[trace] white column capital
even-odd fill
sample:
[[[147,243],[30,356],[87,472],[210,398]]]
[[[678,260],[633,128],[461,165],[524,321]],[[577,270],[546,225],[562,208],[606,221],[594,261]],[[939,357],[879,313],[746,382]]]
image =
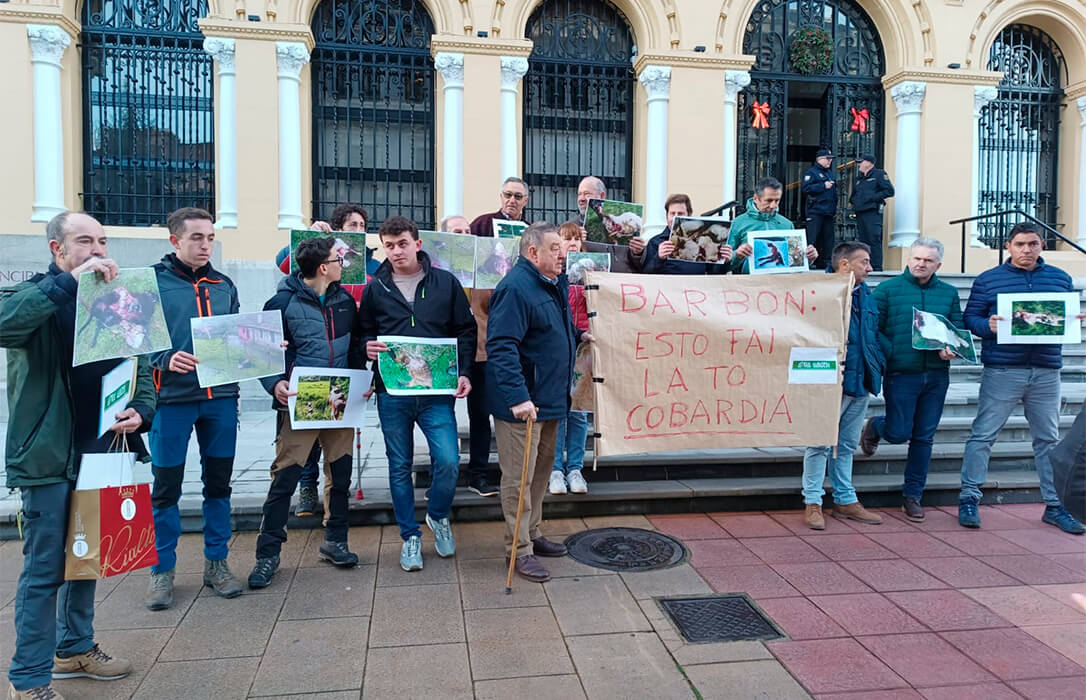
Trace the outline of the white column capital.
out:
[[[446,88],[453,87],[463,87],[464,83],[464,54],[460,53],[442,52],[438,52],[435,56],[434,62],[435,68],[441,75]]]
[[[276,47],[278,77],[298,79],[301,69],[310,61],[310,54],[308,48],[302,42],[286,42],[278,41]]]
[[[1083,96],[1076,99],[1076,105],[1079,111],[1081,117],[1083,121],[1083,125],[1086,126],[1086,96]]]
[[[668,100],[670,91],[671,69],[669,66],[648,65],[644,68],[638,77],[638,81],[642,84],[648,95],[648,101],[663,100]]]
[[[890,91],[890,96],[894,101],[899,115],[911,113],[921,113],[922,105],[926,91],[926,83],[914,81],[906,81],[893,86]]]
[[[218,71],[220,75],[226,73],[233,73],[235,69],[235,40],[233,39],[218,37],[209,37],[204,39],[203,44],[203,50],[213,57],[218,66]]]
[[[55,25],[47,25],[27,24],[27,33],[31,49],[31,57],[33,62],[44,62],[53,64],[59,67],[61,58],[71,42],[71,38],[67,32]]]
[[[745,89],[751,82],[749,71],[725,70],[725,101],[731,103],[736,101],[738,93]]]
[[[974,86],[974,106],[973,115],[976,120],[980,118],[983,108],[998,97],[998,91],[996,87],[988,85],[989,86]]]
[[[504,90],[515,90],[518,83],[528,71],[529,65],[527,59],[519,56],[515,57],[503,56],[500,58],[501,76],[501,88]]]

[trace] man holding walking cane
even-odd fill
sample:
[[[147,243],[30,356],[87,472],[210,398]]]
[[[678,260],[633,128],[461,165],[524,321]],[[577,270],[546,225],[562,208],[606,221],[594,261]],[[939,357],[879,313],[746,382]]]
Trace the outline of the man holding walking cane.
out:
[[[495,290],[491,299],[487,341],[487,383],[493,388],[490,397],[501,469],[501,498],[506,527],[505,540],[507,556],[515,559],[515,571],[526,580],[541,582],[549,580],[550,574],[537,558],[565,556],[566,546],[547,540],[541,533],[542,505],[554,459],[558,422],[568,414],[575,353],[578,341],[592,342],[592,336],[575,328],[568,302],[568,281],[562,271],[565,257],[561,239],[554,225],[542,221],[529,227],[521,237],[520,259]]]

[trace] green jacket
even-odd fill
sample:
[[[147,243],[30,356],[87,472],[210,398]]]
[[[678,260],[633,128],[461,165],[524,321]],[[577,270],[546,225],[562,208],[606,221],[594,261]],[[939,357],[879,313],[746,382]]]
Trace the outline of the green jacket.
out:
[[[882,282],[875,287],[874,294],[879,310],[879,337],[887,362],[886,373],[917,373],[936,370],[948,370],[949,362],[940,359],[938,351],[913,349],[912,342],[913,308],[942,315],[958,328],[964,328],[959,292],[955,287],[938,279],[936,274],[922,286],[907,268],[901,275]]]
[[[778,213],[766,214],[759,211],[755,205],[751,197],[747,202],[746,213],[735,218],[731,223],[728,244],[732,247],[733,251],[743,244],[748,242],[747,235],[750,231],[777,230],[790,230],[794,228],[792,222]],[[729,266],[732,274],[750,274],[749,258],[733,258]]]
[[[38,275],[12,288],[0,289],[0,347],[7,348],[7,388],[9,412],[6,442],[6,486],[11,487],[41,486],[75,479],[78,467],[74,433],[74,406],[70,375],[71,359],[64,350],[71,345],[64,337],[57,311],[65,304],[75,304],[77,286],[75,280],[67,273]],[[149,363],[141,357],[138,363],[136,392],[128,407],[137,408],[147,425],[156,404]]]

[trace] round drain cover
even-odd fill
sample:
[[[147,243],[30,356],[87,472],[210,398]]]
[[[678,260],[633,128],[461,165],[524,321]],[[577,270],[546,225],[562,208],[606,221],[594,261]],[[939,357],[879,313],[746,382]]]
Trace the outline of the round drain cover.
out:
[[[685,559],[686,551],[681,542],[659,532],[635,528],[618,527],[587,530],[572,535],[565,540],[570,556],[579,562],[595,567],[618,572],[634,572],[665,568],[679,564]]]

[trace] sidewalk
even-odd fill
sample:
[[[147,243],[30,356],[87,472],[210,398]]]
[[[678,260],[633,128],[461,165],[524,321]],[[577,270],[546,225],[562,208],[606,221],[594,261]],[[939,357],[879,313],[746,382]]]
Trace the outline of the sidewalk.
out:
[[[949,512],[931,509],[924,525],[910,524],[888,510],[881,526],[852,525],[830,518],[823,533],[806,530],[800,512],[580,518],[544,522],[546,534],[556,539],[585,528],[620,526],[656,528],[684,540],[692,558],[679,566],[654,572],[618,574],[585,566],[567,558],[546,560],[555,578],[543,585],[517,579],[513,594],[506,596],[501,523],[454,523],[458,554],[446,560],[434,556],[430,534],[424,535],[425,570],[410,575],[398,569],[399,537],[395,527],[352,527],[350,544],[362,562],[355,570],[338,570],[317,560],[320,530],[292,531],[283,553],[283,568],[269,588],[230,601],[217,598],[201,587],[201,547],[198,535],[183,535],[174,609],[153,614],[142,606],[148,572],[141,571],[99,582],[96,627],[103,647],[134,662],[136,673],[118,682],[58,681],[57,690],[73,698],[254,698],[271,696],[333,700],[356,698],[508,699],[701,698],[897,698],[1081,698],[1086,684],[1086,615],[1069,601],[1071,592],[1086,593],[1086,538],[1066,536],[1039,522],[1042,505],[981,507],[985,530],[964,531]],[[653,597],[713,592],[747,592],[790,638],[781,641],[685,644]],[[0,542],[0,626],[11,631],[15,580],[21,565],[18,541]],[[234,538],[230,560],[234,572],[244,578],[252,564],[255,533],[241,533]],[[0,667],[6,670],[12,651],[11,633],[0,635]]]

